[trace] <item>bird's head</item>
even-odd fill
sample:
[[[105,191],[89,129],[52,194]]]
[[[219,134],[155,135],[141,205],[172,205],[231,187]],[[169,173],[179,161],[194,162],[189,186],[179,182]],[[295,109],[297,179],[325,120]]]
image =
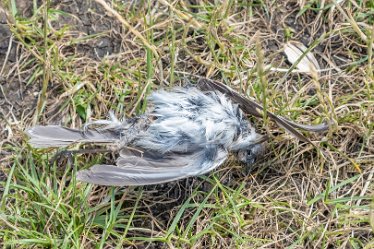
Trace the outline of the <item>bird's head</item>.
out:
[[[258,143],[260,144],[255,144],[248,147],[249,148],[243,149],[238,151],[238,157],[239,161],[248,165],[250,165],[256,162],[257,159],[262,156],[265,150],[265,143]]]
[[[266,135],[260,135],[256,133],[244,138],[237,141],[236,142],[232,148],[232,151],[236,151],[237,152],[238,160],[244,163],[249,165],[252,164],[264,153],[265,149],[265,145],[268,138]]]

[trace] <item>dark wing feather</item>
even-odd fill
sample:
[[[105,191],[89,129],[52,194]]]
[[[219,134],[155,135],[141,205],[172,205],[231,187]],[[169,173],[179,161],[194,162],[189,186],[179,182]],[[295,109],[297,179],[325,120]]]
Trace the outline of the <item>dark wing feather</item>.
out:
[[[155,156],[156,155],[146,155],[140,156],[136,153],[122,152],[120,157],[117,161],[117,166],[111,165],[93,165],[90,169],[78,171],[77,179],[81,181],[95,184],[111,186],[134,186],[158,184],[177,180],[185,178],[204,174],[212,170],[222,164],[227,159],[227,151],[215,148],[214,157],[209,157],[213,154],[209,149],[200,151],[190,154],[171,154]]]
[[[218,91],[227,95],[234,102],[238,104],[244,113],[252,115],[259,118],[263,118],[263,107],[254,101],[241,95],[226,85],[219,82],[206,79],[200,79],[197,83],[200,90],[207,91]],[[300,141],[311,143],[311,141],[298,131],[295,129],[297,128],[313,132],[320,132],[328,130],[329,124],[325,123],[317,125],[305,125],[296,123],[274,113],[267,111],[268,117],[284,128],[290,133],[297,137]]]

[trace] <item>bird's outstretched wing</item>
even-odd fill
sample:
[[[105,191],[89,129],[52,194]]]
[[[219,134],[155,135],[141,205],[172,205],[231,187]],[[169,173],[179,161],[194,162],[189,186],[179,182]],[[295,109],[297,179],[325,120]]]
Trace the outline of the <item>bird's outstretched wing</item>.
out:
[[[204,91],[218,91],[227,95],[234,102],[238,104],[244,113],[252,115],[259,118],[263,118],[263,114],[264,108],[260,105],[254,101],[241,95],[226,85],[216,81],[205,79],[200,79],[197,83],[198,88]],[[296,128],[302,129],[307,131],[316,132],[320,132],[328,130],[329,126],[328,122],[317,125],[305,125],[294,122],[274,113],[267,111],[267,116],[272,120],[285,129],[290,133],[300,140],[304,142],[312,143],[309,139],[299,132]]]
[[[222,164],[227,158],[227,151],[216,147],[211,147],[203,150],[187,154],[178,154],[172,153],[163,155],[146,153],[140,154],[135,151],[124,149],[121,151],[120,156],[117,161],[117,166],[113,165],[93,165],[90,169],[77,172],[77,179],[81,181],[100,185],[115,186],[133,186],[158,184],[204,174],[212,170]]]

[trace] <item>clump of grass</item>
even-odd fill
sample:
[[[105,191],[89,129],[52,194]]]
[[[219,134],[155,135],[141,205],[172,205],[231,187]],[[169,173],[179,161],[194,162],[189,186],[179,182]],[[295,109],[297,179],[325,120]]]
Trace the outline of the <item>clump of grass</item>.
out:
[[[8,58],[2,68],[0,118],[1,140],[0,169],[6,177],[0,183],[0,241],[6,247],[20,248],[41,247],[70,248],[154,247],[189,248],[213,247],[226,248],[371,248],[374,242],[372,228],[373,190],[373,77],[372,73],[373,39],[372,19],[364,17],[374,9],[368,2],[339,1],[331,4],[308,1],[302,6],[297,1],[255,2],[226,1],[216,5],[206,2],[195,3],[159,1],[153,2],[134,1],[129,4],[118,1],[107,2],[100,0],[69,5],[51,2],[39,6],[37,1],[26,7],[11,0],[5,2],[9,28],[14,38],[10,39],[17,52],[14,60],[10,60],[12,48],[0,57]],[[75,180],[76,169],[87,168],[96,163],[114,161],[111,155],[75,155],[53,160],[54,150],[34,150],[27,145],[23,130],[34,123],[57,123],[77,128],[91,118],[105,118],[109,110],[114,110],[118,116],[130,116],[144,111],[147,103],[145,98],[151,89],[174,86],[197,77],[207,77],[219,80],[266,105],[266,109],[303,123],[319,123],[328,118],[335,122],[328,134],[306,134],[317,143],[317,148],[297,142],[272,123],[252,119],[258,129],[273,133],[266,155],[254,165],[246,169],[233,160],[209,175],[161,185],[132,188],[108,188],[80,183]],[[318,78],[293,71],[282,50],[287,41],[301,42],[310,49],[322,69]],[[24,107],[20,105],[13,91],[23,96]]]

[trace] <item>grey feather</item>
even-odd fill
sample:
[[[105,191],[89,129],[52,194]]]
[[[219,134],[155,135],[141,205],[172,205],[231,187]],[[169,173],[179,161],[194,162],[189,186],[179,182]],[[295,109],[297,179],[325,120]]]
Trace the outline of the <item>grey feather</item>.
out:
[[[177,180],[188,177],[201,175],[208,172],[222,164],[227,159],[227,152],[223,150],[218,150],[213,153],[213,158],[207,156],[207,151],[200,152],[187,156],[173,155],[175,156],[168,156],[162,159],[140,158],[137,163],[145,163],[143,164],[132,165],[125,157],[117,161],[117,166],[111,165],[95,165],[87,170],[82,170],[78,172],[77,177],[79,181],[102,185],[117,186],[132,186],[158,184]]]
[[[245,113],[252,115],[259,118],[262,118],[264,114],[263,115],[264,108],[254,101],[244,97],[226,85],[216,81],[205,79],[200,79],[197,84],[199,88],[204,91],[217,91],[221,93],[226,94],[234,102],[240,105],[240,106]],[[300,140],[314,145],[311,141],[297,130],[295,129],[297,128],[312,132],[322,132],[328,130],[332,122],[324,123],[317,125],[305,125],[294,122],[283,117],[267,111],[268,117],[274,121],[280,126],[287,130],[291,134]]]
[[[162,90],[152,93],[149,98],[150,107],[145,114],[131,119],[120,121],[110,112],[110,120],[100,120],[87,123],[82,131],[56,126],[37,126],[30,129],[26,132],[30,137],[29,143],[36,148],[58,147],[67,146],[74,143],[106,143],[119,145],[120,151],[116,165],[96,165],[87,170],[80,170],[77,175],[78,180],[95,184],[115,186],[145,185],[162,183],[204,174],[216,168],[226,160],[229,152],[236,152],[240,160],[250,164],[254,162],[256,158],[263,153],[263,143],[267,138],[258,134],[250,122],[246,119],[239,106],[253,112],[256,117],[260,116],[259,105],[255,104],[245,107],[242,98],[225,88],[226,92],[215,89],[203,92],[194,87],[176,87],[169,91]],[[312,128],[294,123],[279,116],[272,115],[276,121],[287,128],[301,139],[309,141],[294,128],[306,128],[320,130],[322,127]]]
[[[63,127],[54,125],[50,125],[48,126],[36,126],[29,129],[26,132],[30,138],[29,142],[33,147],[38,148],[58,147],[62,147],[67,146],[73,143],[85,143],[89,142],[100,143],[113,143],[119,140],[119,136],[109,131],[101,132],[93,130],[82,131]]]

